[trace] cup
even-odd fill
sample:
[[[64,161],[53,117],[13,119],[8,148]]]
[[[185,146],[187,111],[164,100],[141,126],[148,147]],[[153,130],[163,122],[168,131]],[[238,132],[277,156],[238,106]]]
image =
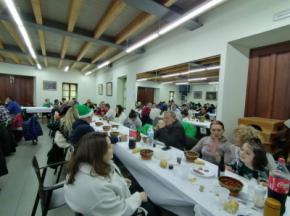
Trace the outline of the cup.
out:
[[[226,188],[219,186],[218,185],[215,189],[214,194],[217,200],[217,202],[221,204],[222,205],[224,205],[225,202],[228,201],[230,193],[230,191]]]
[[[133,139],[129,139],[129,141],[128,145],[129,149],[134,149],[136,146],[136,141]]]
[[[261,208],[264,206],[265,198],[266,198],[267,188],[263,186],[259,185],[257,185],[254,190],[254,203],[256,207]]]

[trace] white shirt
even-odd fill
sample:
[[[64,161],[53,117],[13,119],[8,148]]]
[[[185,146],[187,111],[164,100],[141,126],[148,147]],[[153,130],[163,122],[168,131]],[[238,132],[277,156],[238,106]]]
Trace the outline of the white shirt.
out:
[[[105,116],[107,118],[113,120],[115,118],[116,114],[115,110],[111,108],[107,111],[107,112]]]
[[[81,164],[78,172],[75,177],[75,182],[72,184],[64,184],[64,191],[65,199],[67,203],[74,211],[79,212],[87,216],[128,216],[133,214],[141,204],[141,198],[139,192],[137,192],[131,195],[127,185],[123,177],[119,175],[119,171],[114,164],[112,167],[116,168],[118,171],[113,171],[109,179],[98,175],[92,172],[92,167],[88,164]]]
[[[154,122],[155,118],[160,116],[161,110],[158,108],[152,108],[150,112],[150,120],[151,118]]]
[[[123,124],[126,118],[126,116],[124,112],[122,112],[119,117],[115,117],[114,122],[118,123]]]

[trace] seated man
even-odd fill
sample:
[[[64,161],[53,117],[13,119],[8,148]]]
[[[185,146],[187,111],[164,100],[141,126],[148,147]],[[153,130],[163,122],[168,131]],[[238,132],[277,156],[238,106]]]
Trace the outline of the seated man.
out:
[[[183,150],[186,146],[186,138],[184,129],[181,124],[176,118],[176,114],[172,111],[166,111],[163,118],[164,124],[158,123],[157,126],[157,130],[155,133],[155,139],[156,139],[165,143],[166,145],[175,147],[176,148]]]
[[[86,134],[94,131],[94,128],[90,126],[90,124],[92,121],[93,110],[92,110],[88,107],[85,105],[77,105],[77,109],[79,117],[73,124],[72,127],[72,131],[70,137],[70,142],[76,147],[81,137]],[[126,135],[122,135],[119,137],[115,137],[111,136],[110,139],[112,144],[114,144],[118,142],[119,141],[125,141],[127,140],[127,136]]]
[[[70,137],[70,142],[75,146],[76,146],[81,137],[86,134],[94,131],[94,128],[90,126],[91,121],[92,123],[92,118],[93,112],[90,108],[84,105],[78,105],[77,108],[78,113],[79,117],[73,124],[72,127],[72,131]]]

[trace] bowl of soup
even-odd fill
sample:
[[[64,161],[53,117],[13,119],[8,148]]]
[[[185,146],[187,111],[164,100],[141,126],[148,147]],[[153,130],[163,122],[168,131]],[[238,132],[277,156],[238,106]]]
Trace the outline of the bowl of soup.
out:
[[[227,176],[222,176],[220,177],[219,178],[219,183],[221,186],[226,188],[230,190],[230,195],[233,196],[238,196],[238,195],[242,189],[243,187],[243,183],[237,179]]]
[[[184,154],[187,162],[194,163],[195,160],[199,157],[199,153],[194,151],[184,151]]]

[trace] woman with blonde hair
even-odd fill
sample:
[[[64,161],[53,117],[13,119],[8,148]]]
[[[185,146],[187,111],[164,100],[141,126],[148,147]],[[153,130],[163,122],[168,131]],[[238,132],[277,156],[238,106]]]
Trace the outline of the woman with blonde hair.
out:
[[[234,156],[236,159],[239,158],[240,150],[242,146],[244,143],[248,143],[251,139],[258,139],[262,140],[260,131],[259,131],[252,126],[248,125],[239,125],[234,129],[233,136],[233,141],[235,146],[233,148],[232,152]],[[266,155],[268,162],[268,169],[271,170],[275,167],[276,164],[274,159],[272,155],[271,154],[267,152]]]
[[[69,136],[72,130],[72,126],[74,122],[78,119],[78,114],[77,110],[75,106],[71,106],[73,107],[70,107],[65,115],[61,120],[61,124],[60,129],[61,133],[68,139]]]

